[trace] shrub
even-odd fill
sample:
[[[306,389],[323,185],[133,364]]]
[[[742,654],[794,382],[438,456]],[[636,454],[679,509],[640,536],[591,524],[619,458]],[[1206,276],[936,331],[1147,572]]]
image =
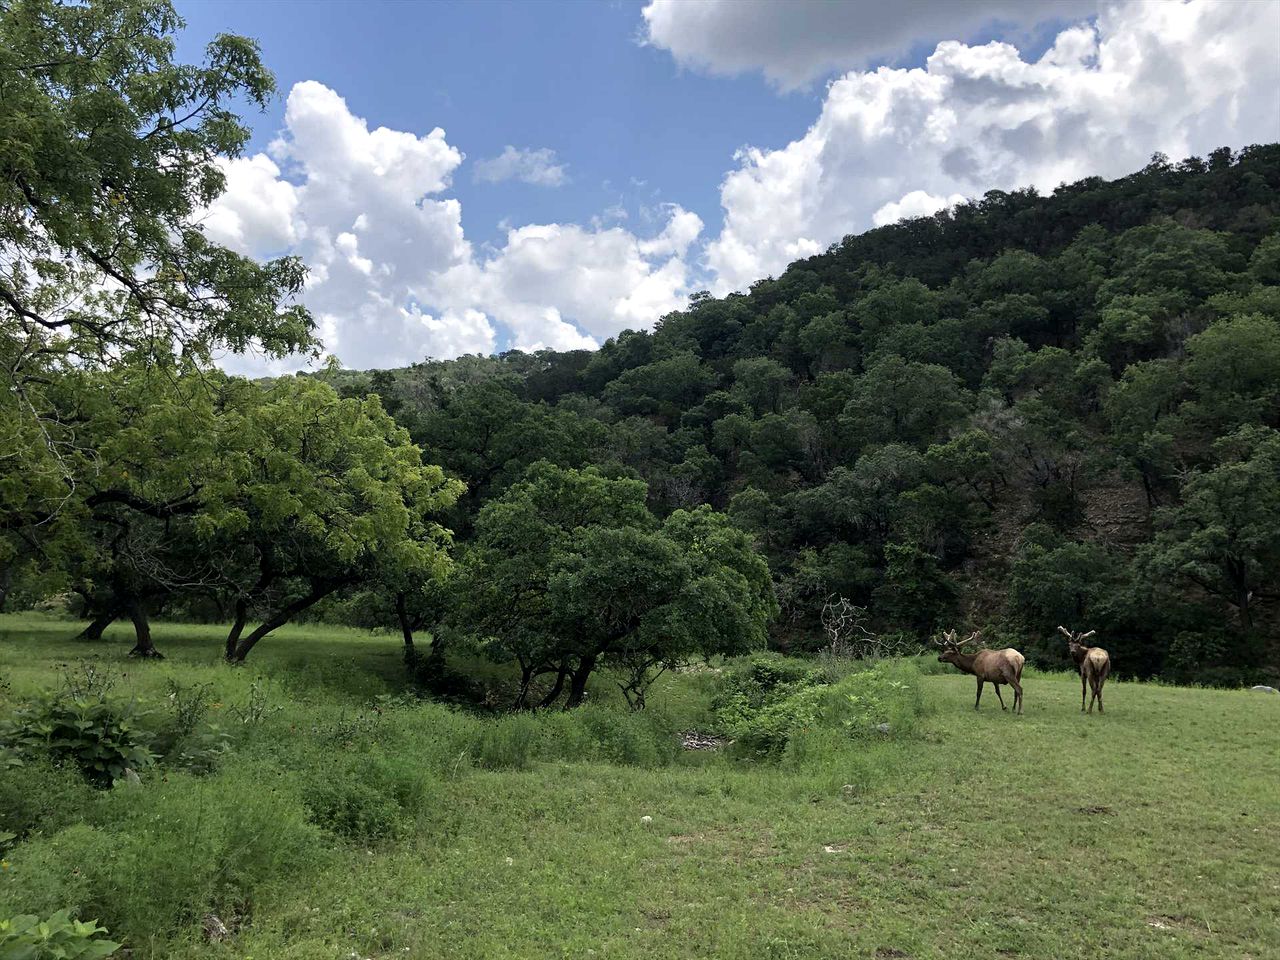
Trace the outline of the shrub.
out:
[[[477,733],[470,752],[477,765],[490,769],[527,769],[532,759],[537,732],[536,719],[525,712],[489,720],[478,721]]]
[[[203,722],[215,699],[212,683],[184,685],[170,678],[168,682],[168,720],[156,738],[155,749],[165,763],[194,774],[207,774],[216,769],[231,748],[230,737],[216,725]]]
[[[46,757],[56,763],[68,762],[77,766],[87,779],[96,786],[105,787],[151,765],[156,758],[149,748],[154,737],[139,725],[145,714],[132,702],[112,702],[103,692],[82,694],[66,689],[43,694],[27,704],[19,706],[8,719],[0,723],[0,743],[21,758]]]
[[[0,899],[25,913],[45,913],[68,904],[81,915],[97,917],[128,941],[153,941],[191,928],[210,912],[223,917],[243,915],[251,904],[261,904],[320,864],[327,848],[322,834],[308,822],[305,807],[284,778],[273,768],[246,764],[228,768],[215,777],[197,778],[179,773],[139,788],[124,786],[98,795],[90,822],[74,824],[49,834],[33,836],[9,851],[10,868],[0,880]]]
[[[26,915],[0,921],[0,960],[98,960],[115,954],[122,944],[98,938],[108,930],[97,926],[96,921],[83,922],[72,920],[68,910],[62,910],[42,922],[38,916]]]
[[[387,795],[371,784],[343,779],[315,785],[305,791],[304,798],[313,823],[343,838],[361,842],[371,842],[396,835],[400,829],[401,808],[394,798]]]
[[[412,755],[384,755],[367,749],[359,754],[333,753],[313,753],[296,774],[302,781],[301,792],[312,822],[338,836],[355,842],[368,843],[401,835],[424,804],[424,798],[430,783],[426,773]]]
[[[882,663],[871,669],[850,675],[832,689],[836,697],[831,703],[830,715],[849,736],[857,738],[883,734],[883,726],[893,735],[902,735],[912,728],[920,706],[920,694],[915,667],[903,664]]]
[[[735,739],[741,751],[770,753],[780,750],[785,744],[791,729],[816,722],[818,707],[827,679],[822,669],[804,661],[769,655],[757,655],[734,667],[723,679],[721,692],[713,699],[714,715],[720,728]]]
[[[11,833],[20,838],[34,831],[51,832],[83,818],[94,800],[95,792],[75,768],[55,766],[45,759],[6,769],[0,767],[0,831]]]
[[[717,718],[725,732],[734,738],[736,750],[773,756],[782,753],[796,736],[821,729],[841,731],[845,739],[884,735],[883,725],[896,736],[912,729],[920,704],[917,670],[908,663],[882,661],[872,668],[847,675],[836,683],[827,683],[811,675],[802,680],[776,685],[766,695],[753,697],[751,689],[744,690],[741,682],[730,680],[728,693],[721,698]]]
[[[796,684],[811,684],[820,682],[821,672],[810,661],[771,654],[758,654],[749,658],[727,676],[729,685],[747,691],[757,692],[765,696],[779,689]]]
[[[599,705],[587,704],[568,713],[569,720],[582,732],[582,736],[570,738],[586,749],[563,757],[570,760],[591,759],[640,766],[657,766],[672,762],[681,750],[677,734],[661,711],[651,708],[639,713],[615,710]]]

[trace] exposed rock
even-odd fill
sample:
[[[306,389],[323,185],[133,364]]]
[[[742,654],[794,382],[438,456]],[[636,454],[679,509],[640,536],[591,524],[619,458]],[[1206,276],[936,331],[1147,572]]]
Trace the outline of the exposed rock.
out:
[[[886,723],[881,723],[876,726],[876,730],[882,734],[888,734],[891,732],[891,728],[890,724]]]
[[[682,747],[687,750],[716,750],[733,742],[725,738],[693,730],[680,732]]]
[[[1256,685],[1250,688],[1252,691],[1265,693],[1278,694],[1280,691],[1273,687],[1262,685]]]
[[[205,939],[211,942],[221,942],[230,936],[230,931],[224,922],[217,915],[209,914],[202,920],[202,927]]]

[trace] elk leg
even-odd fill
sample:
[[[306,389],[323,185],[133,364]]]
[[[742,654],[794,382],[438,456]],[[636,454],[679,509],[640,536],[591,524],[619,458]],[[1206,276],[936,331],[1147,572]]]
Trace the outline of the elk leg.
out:
[[[977,694],[975,702],[975,710],[978,710],[983,689],[984,681],[981,679],[977,679]]]
[[[1001,705],[1002,710],[1007,710],[1006,706],[1004,705],[999,683],[994,683],[993,685],[998,698]]]
[[[1015,692],[1015,712],[1019,714],[1023,714],[1023,709],[1022,705],[1023,695],[1020,682],[1016,681],[1011,682]]]
[[[1086,677],[1083,671],[1081,672],[1082,690],[1081,711],[1085,713],[1085,701],[1087,681]]]
[[[1097,696],[1098,710],[1100,714],[1103,713],[1103,700],[1102,696],[1103,684],[1104,681],[1099,681],[1097,689]]]

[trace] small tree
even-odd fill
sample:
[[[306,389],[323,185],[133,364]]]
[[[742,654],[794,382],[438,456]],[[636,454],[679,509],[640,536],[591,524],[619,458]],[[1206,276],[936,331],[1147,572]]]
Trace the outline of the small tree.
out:
[[[533,679],[554,674],[554,684],[542,704],[554,703],[567,688],[567,706],[582,702],[588,679],[600,665],[612,663],[627,669],[629,695],[641,701],[651,673],[691,656],[738,652],[765,643],[764,624],[777,612],[766,563],[756,555],[746,535],[707,507],[675,513],[660,527],[645,505],[646,487],[640,481],[606,478],[593,468],[578,472],[543,463],[533,465],[524,479],[480,512],[476,539],[466,554],[454,593],[453,622],[487,639],[486,648],[495,659],[513,659],[520,665],[522,683],[516,706],[525,706]]]
[[[233,571],[236,618],[226,640],[226,658],[241,662],[265,635],[338,590],[391,578],[430,580],[443,574],[451,535],[432,516],[455,503],[463,490],[459,481],[446,479],[440,467],[423,463],[421,451],[384,411],[376,398],[340,399],[331,387],[312,378],[281,378],[268,390],[239,380],[219,421],[226,446],[222,459],[226,469],[204,494],[206,508],[198,529]],[[264,607],[267,615],[256,629],[242,637],[250,609]]]

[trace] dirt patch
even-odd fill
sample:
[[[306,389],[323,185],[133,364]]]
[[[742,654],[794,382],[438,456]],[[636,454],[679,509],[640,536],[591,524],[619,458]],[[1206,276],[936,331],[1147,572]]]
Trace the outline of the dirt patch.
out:
[[[1185,916],[1157,915],[1146,918],[1146,925],[1155,930],[1202,935],[1211,932],[1206,930],[1203,924]]]
[[[673,835],[667,837],[667,842],[671,844],[680,846],[689,845],[707,840],[705,834],[689,834],[687,835]]]
[[[1078,813],[1086,815],[1111,815],[1115,811],[1109,806],[1096,805],[1098,806],[1085,806],[1076,809]]]

